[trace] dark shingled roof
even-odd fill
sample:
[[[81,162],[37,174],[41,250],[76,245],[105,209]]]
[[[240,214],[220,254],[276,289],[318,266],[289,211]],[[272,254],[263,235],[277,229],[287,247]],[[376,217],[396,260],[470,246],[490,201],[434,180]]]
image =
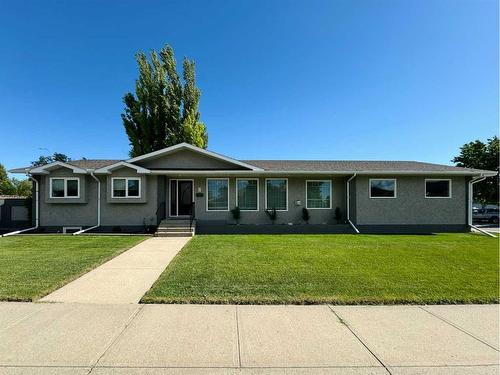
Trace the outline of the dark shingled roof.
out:
[[[418,171],[447,172],[458,171],[481,172],[481,170],[456,167],[452,166],[428,163],[412,161],[357,161],[335,160],[244,160],[244,162],[270,171],[336,171],[340,172],[345,171],[361,172],[362,171],[392,171],[396,172],[413,171]]]
[[[122,160],[102,159],[85,159],[87,160],[81,159],[83,160],[73,160],[68,162],[68,164],[84,169],[96,169],[108,166],[118,162]]]
[[[66,163],[83,169],[95,169],[107,166],[115,163],[121,160],[99,159],[88,159],[86,160],[82,159],[80,160],[73,160]],[[24,173],[29,170],[35,167],[31,166],[28,166],[26,167],[17,168],[9,170],[9,172],[14,173]]]
[[[267,171],[276,171],[321,172],[369,172],[373,171],[398,172],[469,172],[475,174],[485,172],[492,172],[476,169],[455,167],[453,166],[412,161],[358,161],[336,160],[240,160],[243,162],[263,169]],[[111,165],[122,160],[100,159],[88,159],[86,160],[74,160],[67,163],[83,169],[96,169]],[[17,173],[24,173],[26,168],[30,169],[31,167],[12,169],[10,172]]]

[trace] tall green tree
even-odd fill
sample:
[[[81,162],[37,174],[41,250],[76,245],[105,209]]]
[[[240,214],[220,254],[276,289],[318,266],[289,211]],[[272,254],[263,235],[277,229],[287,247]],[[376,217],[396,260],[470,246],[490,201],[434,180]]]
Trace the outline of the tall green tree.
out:
[[[71,161],[71,158],[70,158],[66,155],[62,153],[55,152],[51,155],[45,156],[44,155],[40,156],[37,160],[31,162],[32,167],[33,166],[40,166],[48,164],[57,161],[66,162]]]
[[[464,144],[460,149],[460,154],[451,160],[459,167],[461,167],[500,171],[499,152],[500,140],[495,136],[484,142],[477,140]],[[499,174],[494,177],[490,177],[474,185],[474,200],[481,203],[491,203],[498,204],[499,200]]]
[[[203,148],[207,147],[208,137],[205,125],[201,122],[199,109],[200,91],[196,85],[195,62],[184,57],[182,81],[177,71],[177,64],[172,47],[166,45],[158,54],[155,50],[151,51],[149,61],[145,53],[137,53],[136,58],[139,70],[139,77],[136,81],[135,94],[128,92],[123,99],[126,108],[121,115],[126,133],[131,144],[130,156],[133,157],[164,148],[178,143],[185,142]]]
[[[0,163],[0,195],[16,195],[28,197],[32,196],[32,184],[30,180],[19,180],[15,178],[9,178],[6,170],[4,166]]]
[[[0,166],[0,195],[11,195],[15,194],[15,190],[8,176],[7,172],[5,168],[1,163]]]

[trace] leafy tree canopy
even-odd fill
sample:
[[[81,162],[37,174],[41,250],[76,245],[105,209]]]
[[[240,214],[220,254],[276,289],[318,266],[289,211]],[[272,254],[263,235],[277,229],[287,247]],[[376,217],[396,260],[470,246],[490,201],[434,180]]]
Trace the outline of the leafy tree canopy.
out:
[[[496,135],[485,142],[477,140],[464,144],[460,149],[460,154],[451,160],[459,167],[461,167],[500,171],[499,154],[499,150],[500,142],[498,137]],[[490,177],[485,180],[474,185],[474,200],[481,203],[493,203],[497,204],[499,200],[499,175],[494,177]]]
[[[195,62],[184,57],[182,81],[177,71],[173,48],[167,44],[158,54],[155,50],[151,51],[149,60],[144,53],[135,54],[139,70],[139,77],[136,81],[135,94],[129,92],[124,97],[125,109],[121,115],[126,133],[131,144],[130,156],[133,157],[161,149],[178,143],[185,142],[203,148],[207,147],[208,137],[205,125],[200,120],[199,106],[200,92],[195,81]]]
[[[31,189],[32,183],[28,180],[19,180],[15,178],[9,178],[6,170],[4,166],[0,163],[0,195],[16,195],[30,197],[31,195]]]
[[[44,156],[40,156],[38,160],[30,162],[32,166],[40,166],[48,164],[57,161],[66,162],[71,161],[71,158],[70,158],[66,155],[62,153],[54,152],[53,155]]]

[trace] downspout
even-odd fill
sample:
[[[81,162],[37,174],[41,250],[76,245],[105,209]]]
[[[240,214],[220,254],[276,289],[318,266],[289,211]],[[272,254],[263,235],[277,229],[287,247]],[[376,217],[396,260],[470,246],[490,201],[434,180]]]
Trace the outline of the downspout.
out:
[[[347,199],[346,205],[347,209],[347,221],[358,235],[360,232],[352,222],[350,219],[350,181],[354,179],[355,178],[357,174],[355,172],[354,175],[348,179],[346,183]]]
[[[78,231],[73,233],[73,235],[78,235],[99,227],[100,227],[101,223],[101,189],[100,180],[94,175],[93,171],[90,171],[90,174],[93,179],[97,181],[97,225]]]
[[[473,229],[494,238],[496,238],[496,236],[484,230],[473,225],[473,208],[472,210],[473,202],[473,186],[474,184],[484,180],[486,177],[482,176],[478,176],[470,180],[468,184],[468,201],[469,199],[468,206],[468,226]]]
[[[35,226],[30,228],[25,229],[11,232],[3,235],[0,237],[5,237],[18,234],[29,231],[36,230],[39,226],[39,182],[28,173],[27,176],[29,179],[35,182]]]

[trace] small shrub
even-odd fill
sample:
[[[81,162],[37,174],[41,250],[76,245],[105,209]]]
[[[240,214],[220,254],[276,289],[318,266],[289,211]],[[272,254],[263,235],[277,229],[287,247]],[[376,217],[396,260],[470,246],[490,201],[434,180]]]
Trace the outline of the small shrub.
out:
[[[302,210],[302,219],[308,224],[310,218],[310,214],[307,208],[304,207]]]
[[[277,219],[277,212],[275,208],[271,208],[273,209],[266,209],[265,211],[268,216],[273,224],[274,224]]]
[[[338,225],[341,221],[342,217],[341,211],[339,207],[336,207],[334,211],[334,217]]]
[[[241,211],[239,207],[237,205],[235,208],[231,210],[232,215],[234,220],[236,221],[236,224],[239,224],[239,221],[241,217]]]

